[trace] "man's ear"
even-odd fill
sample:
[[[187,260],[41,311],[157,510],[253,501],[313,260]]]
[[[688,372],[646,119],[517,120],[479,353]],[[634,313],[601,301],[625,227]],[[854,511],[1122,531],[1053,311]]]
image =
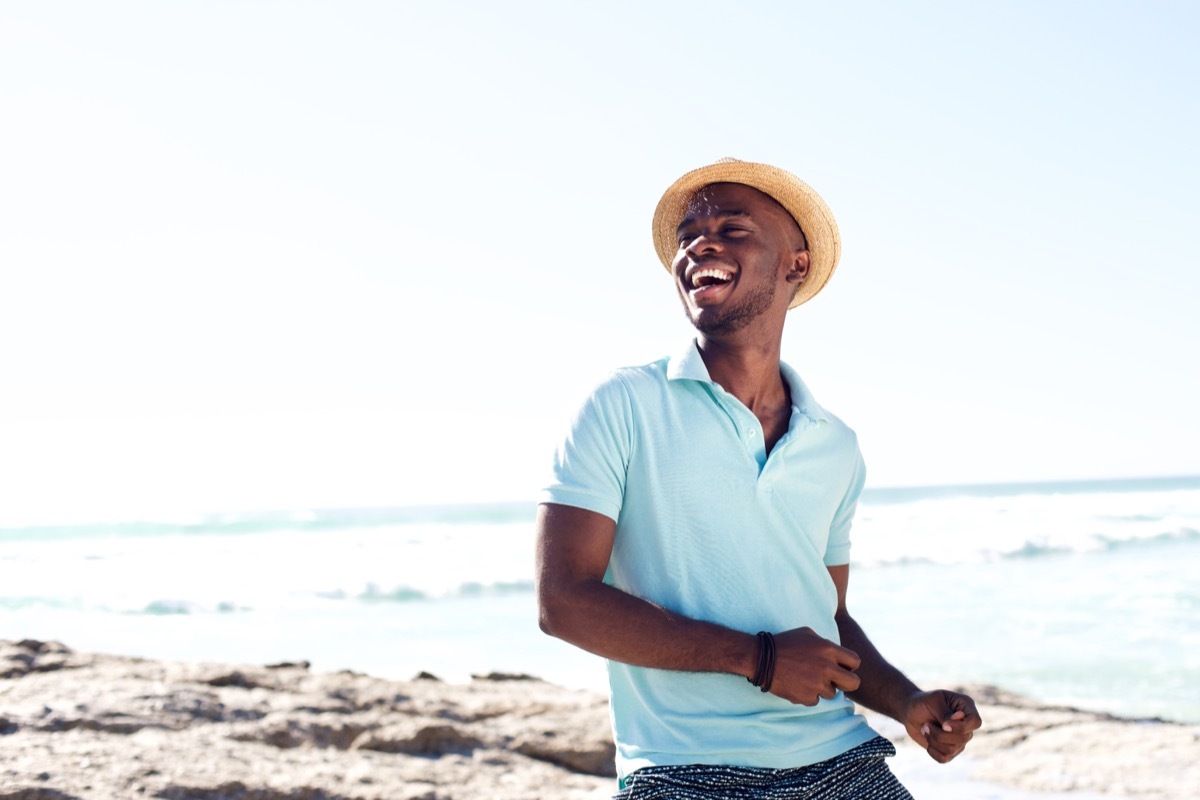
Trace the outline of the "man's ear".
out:
[[[810,264],[810,252],[806,249],[804,250],[795,251],[792,263],[787,274],[787,280],[794,283],[798,286],[803,283],[809,272]]]

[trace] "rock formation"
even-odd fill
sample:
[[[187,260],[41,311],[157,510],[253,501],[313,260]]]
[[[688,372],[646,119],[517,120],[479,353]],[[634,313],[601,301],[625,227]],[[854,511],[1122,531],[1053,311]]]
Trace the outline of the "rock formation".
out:
[[[522,675],[486,674],[465,685],[446,684],[429,675],[401,683],[350,672],[313,674],[305,663],[250,666],[173,663],[74,652],[59,643],[28,641],[0,643],[0,800],[56,800],[149,797],[182,800],[520,800],[607,798],[614,791],[612,746],[605,698],[591,693],[564,689]],[[1032,789],[1109,791],[1134,798],[1189,798],[1200,784],[1200,726],[1130,721],[1068,709],[1050,709],[987,687],[973,688],[988,726],[971,745],[972,766],[978,777]],[[906,749],[899,726],[881,721],[879,729]]]

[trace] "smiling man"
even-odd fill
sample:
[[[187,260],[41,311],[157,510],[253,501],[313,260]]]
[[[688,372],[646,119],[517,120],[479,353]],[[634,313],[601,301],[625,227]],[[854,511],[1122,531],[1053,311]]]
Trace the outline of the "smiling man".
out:
[[[932,758],[945,763],[962,751],[981,721],[971,697],[950,691],[922,691],[882,657],[847,610],[851,519],[865,478],[855,433],[821,406],[779,354],[787,312],[816,295],[831,278],[841,251],[836,222],[822,199],[794,175],[767,165],[727,160],[685,174],[662,195],[653,220],[654,247],[673,278],[696,335],[679,356],[618,371],[588,397],[556,455],[554,475],[539,505],[537,567],[540,622],[543,630],[608,659],[620,800],[687,798],[910,798],[883,761],[895,750],[855,713],[854,702],[896,718]]]

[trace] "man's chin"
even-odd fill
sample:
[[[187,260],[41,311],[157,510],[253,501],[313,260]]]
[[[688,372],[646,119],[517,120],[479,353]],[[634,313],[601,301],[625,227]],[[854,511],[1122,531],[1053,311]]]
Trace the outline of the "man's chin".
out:
[[[727,336],[741,331],[761,316],[770,312],[775,295],[773,287],[768,287],[752,293],[738,302],[698,306],[690,302],[686,296],[681,296],[685,312],[693,327],[705,336],[716,337]]]
[[[713,309],[701,309],[695,311],[689,310],[689,319],[692,325],[698,332],[711,337],[727,336],[736,333],[744,328],[752,321],[752,317],[736,314],[724,314],[718,313]]]

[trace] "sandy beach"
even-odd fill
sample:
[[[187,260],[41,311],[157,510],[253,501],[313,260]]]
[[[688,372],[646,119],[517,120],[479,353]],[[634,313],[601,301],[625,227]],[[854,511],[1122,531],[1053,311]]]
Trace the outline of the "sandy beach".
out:
[[[526,675],[481,674],[468,684],[452,684],[424,674],[408,681],[385,680],[353,672],[315,673],[304,662],[267,665],[168,662],[76,652],[57,642],[0,641],[0,800],[143,797],[218,800],[520,800],[609,797],[615,786],[605,698],[598,694],[561,688]],[[871,722],[898,745],[893,767],[919,798],[1147,798],[1177,800],[1194,797],[1200,782],[1200,726],[1131,719],[1043,705],[992,687],[970,687],[987,722],[964,759],[939,767],[905,739],[898,725],[874,717]]]

